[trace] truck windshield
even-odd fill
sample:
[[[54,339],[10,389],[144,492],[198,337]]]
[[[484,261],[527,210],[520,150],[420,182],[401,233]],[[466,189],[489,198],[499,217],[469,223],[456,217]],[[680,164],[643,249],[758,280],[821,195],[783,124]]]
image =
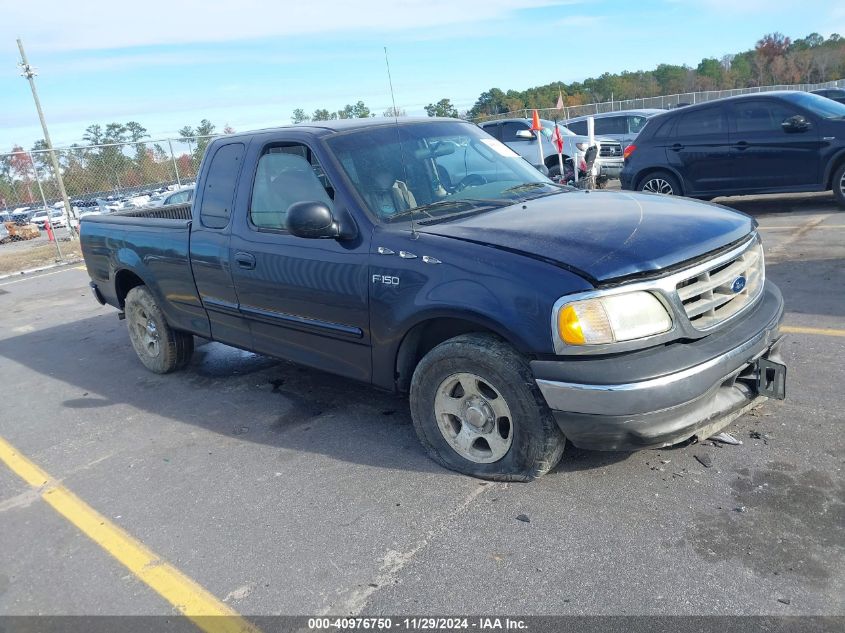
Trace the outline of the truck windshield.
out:
[[[520,200],[558,193],[567,189],[556,185],[507,147],[476,126],[463,122],[432,121],[417,123],[401,123],[397,126],[378,126],[336,136],[328,140],[328,144],[339,161],[349,180],[374,216],[383,222],[435,219],[508,205]]]

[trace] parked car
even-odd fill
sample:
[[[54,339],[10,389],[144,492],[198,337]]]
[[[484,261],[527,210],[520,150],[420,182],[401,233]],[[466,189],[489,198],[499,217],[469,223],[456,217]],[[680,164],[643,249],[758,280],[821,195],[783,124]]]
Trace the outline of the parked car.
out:
[[[709,199],[717,196],[833,190],[839,204],[845,206],[845,105],[817,95],[794,90],[743,95],[695,105],[650,118],[634,145],[628,146],[621,180],[623,189],[644,191]]]
[[[532,164],[538,163],[538,153],[536,136],[531,129],[531,119],[516,118],[485,122],[480,124],[481,128],[505,144]],[[618,179],[623,165],[621,145],[610,138],[596,136],[595,140],[601,145],[595,164],[599,166],[600,175],[612,179]],[[555,123],[548,120],[541,120],[543,140],[544,163],[552,177],[560,173],[559,161],[556,148],[551,140]],[[577,150],[582,156],[588,148],[589,139],[586,135],[580,136],[568,130],[561,123],[559,127],[564,143],[563,159],[566,160],[574,156]]]
[[[823,89],[819,89],[811,91],[810,92],[817,95],[831,99],[840,103],[845,104],[845,89],[837,88],[827,88]]]
[[[587,120],[591,115],[595,121],[594,133],[614,140],[620,143],[623,150],[632,143],[649,118],[666,111],[659,109],[642,109],[640,110],[629,110],[595,114],[568,119],[563,123],[573,132],[580,135],[587,135]]]
[[[172,192],[167,192],[150,198],[145,207],[157,207],[175,204],[181,204],[189,202],[193,199],[194,191],[194,187],[184,187]]]
[[[8,241],[10,237],[9,231],[4,222],[0,221],[0,245]]]
[[[188,365],[196,336],[286,359],[393,391],[409,392],[413,426],[429,455],[446,467],[482,478],[524,482],[546,473],[560,459],[567,439],[579,447],[612,450],[667,446],[695,436],[705,440],[766,396],[783,398],[786,370],[777,351],[784,304],[779,290],[765,277],[762,248],[754,219],[733,210],[677,198],[574,189],[557,185],[475,125],[452,119],[341,119],[218,137],[210,142],[202,162],[192,207],[163,219],[155,208],[125,216],[92,216],[82,221],[81,244],[95,299],[119,309],[140,362],[153,372],[167,373]]]
[[[68,225],[67,216],[63,209],[40,209],[30,218],[30,222],[34,224],[40,229],[44,230],[48,218],[53,229],[67,227]]]

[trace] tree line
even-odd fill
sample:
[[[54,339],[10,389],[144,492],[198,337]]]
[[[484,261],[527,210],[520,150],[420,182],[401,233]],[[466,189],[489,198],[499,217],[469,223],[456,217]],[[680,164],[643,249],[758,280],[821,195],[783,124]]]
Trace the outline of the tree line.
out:
[[[493,115],[525,109],[554,107],[561,93],[566,106],[571,106],[615,100],[623,100],[700,91],[733,89],[783,84],[818,83],[839,79],[845,76],[845,39],[834,33],[827,39],[816,33],[794,40],[780,33],[772,33],[763,36],[752,49],[718,58],[704,58],[695,68],[685,65],[661,64],[652,70],[625,71],[618,73],[605,73],[597,77],[570,83],[556,82],[519,91],[493,88],[482,93],[466,114],[467,118],[480,119]]]
[[[447,97],[424,107],[427,116],[457,117],[475,120],[499,114],[527,109],[555,107],[560,94],[566,107],[615,100],[625,100],[692,92],[784,84],[821,83],[842,78],[845,74],[845,38],[835,33],[826,39],[817,33],[793,40],[779,32],[763,36],[752,49],[716,58],[703,58],[695,68],[686,65],[660,64],[655,69],[607,73],[579,82],[555,82],[522,90],[492,88],[482,93],[468,111],[459,113]],[[301,108],[293,110],[292,123],[376,116],[359,100],[356,105],[348,105],[336,112],[318,108],[310,116]],[[395,111],[391,108],[382,113],[384,117],[405,116],[404,110]]]
[[[202,119],[196,127],[185,125],[178,131],[179,139],[189,150],[172,154],[170,145],[149,141],[150,135],[144,126],[135,121],[88,125],[81,137],[84,143],[75,143],[68,148],[55,151],[68,194],[71,198],[96,193],[118,193],[123,190],[156,183],[176,182],[176,163],[181,181],[195,178],[198,165],[212,136],[216,133],[217,126],[207,119]],[[58,190],[45,142],[42,138],[34,143],[29,153],[19,145],[14,146],[11,153],[0,156],[0,208],[40,202],[39,183],[47,200],[58,198]],[[235,133],[228,125],[223,128],[223,134]]]

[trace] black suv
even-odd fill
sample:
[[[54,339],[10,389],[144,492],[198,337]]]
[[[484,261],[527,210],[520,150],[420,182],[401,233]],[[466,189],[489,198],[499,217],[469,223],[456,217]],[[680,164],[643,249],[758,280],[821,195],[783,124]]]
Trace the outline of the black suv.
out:
[[[625,151],[625,164],[621,174],[622,189],[626,189],[710,199],[719,196],[832,190],[839,204],[845,207],[845,105],[814,94],[796,91],[750,94],[699,104],[652,117],[632,144]]]

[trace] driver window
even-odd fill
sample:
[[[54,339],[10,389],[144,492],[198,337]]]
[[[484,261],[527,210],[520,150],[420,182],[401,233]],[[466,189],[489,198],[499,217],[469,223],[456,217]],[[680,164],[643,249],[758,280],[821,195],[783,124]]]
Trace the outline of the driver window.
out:
[[[332,209],[334,192],[321,166],[308,147],[300,144],[293,144],[277,147],[272,147],[265,151],[258,163],[250,208],[250,218],[252,225],[260,229],[286,230],[286,217],[288,208],[296,202],[319,201]]]

